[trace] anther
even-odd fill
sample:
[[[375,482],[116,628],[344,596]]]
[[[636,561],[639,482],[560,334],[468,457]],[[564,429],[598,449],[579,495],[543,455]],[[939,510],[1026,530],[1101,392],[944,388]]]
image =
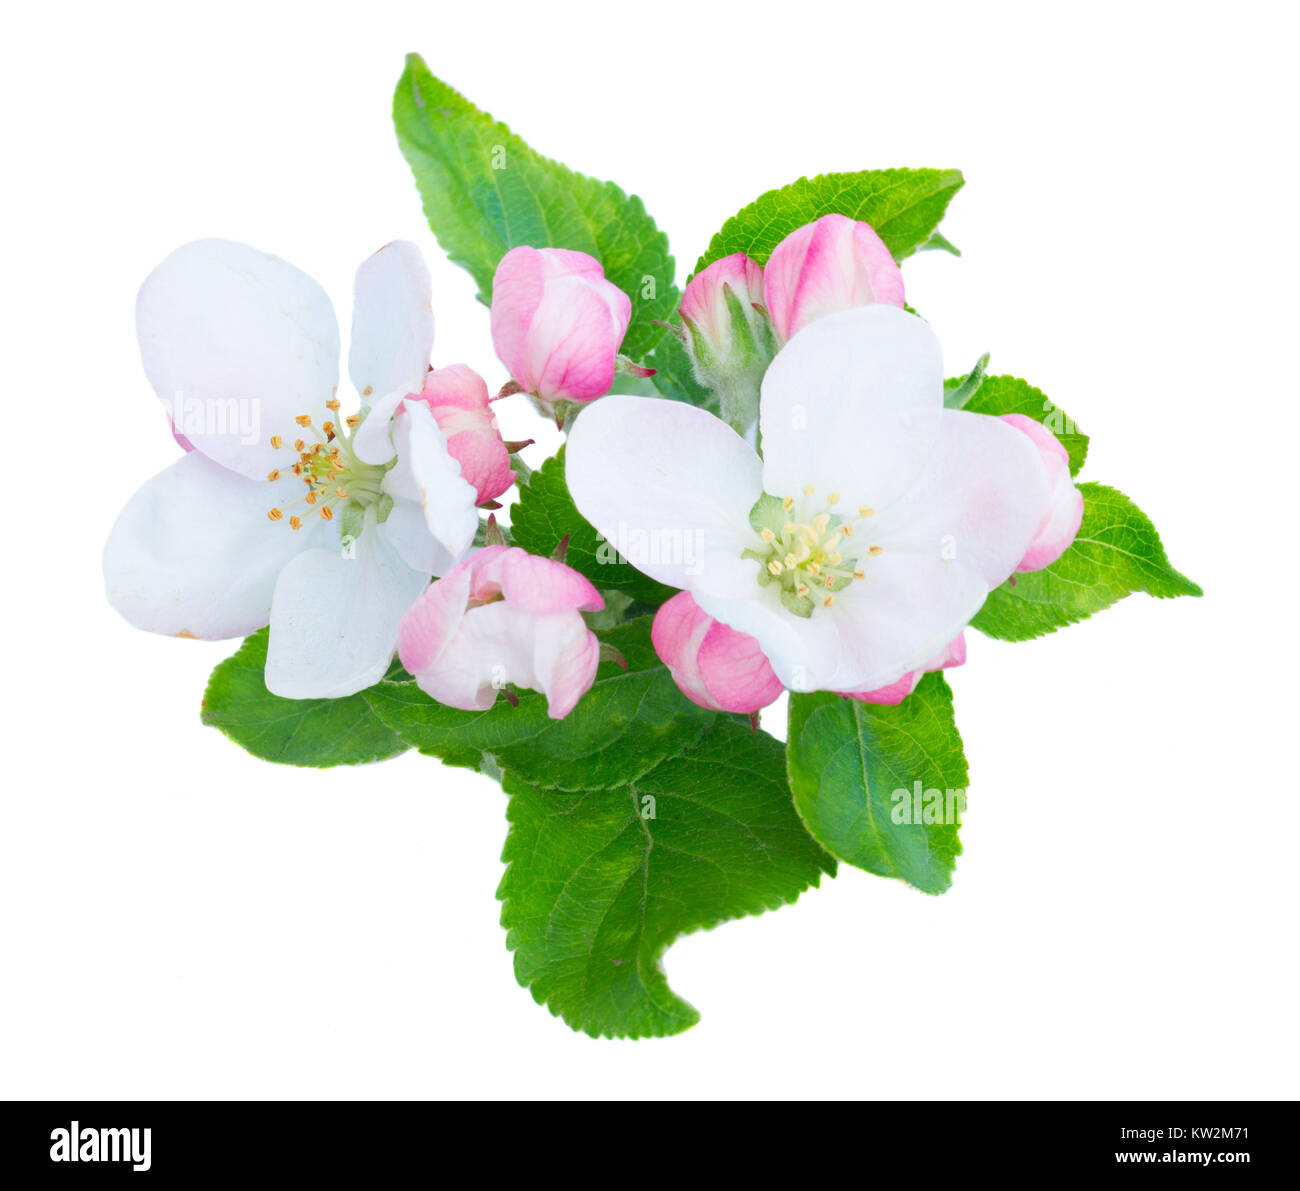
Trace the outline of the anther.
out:
[[[333,422],[328,420],[323,423],[322,428],[326,435],[328,440],[332,440],[335,436],[335,427]]]
[[[872,556],[877,556],[883,553],[883,547],[876,545],[872,545],[869,549],[868,553]]]
[[[327,408],[333,411],[337,411],[340,409],[341,405],[340,401],[336,398],[332,398],[325,403]]]
[[[312,421],[310,415],[304,414],[296,417],[295,422],[302,427],[306,427],[310,426]]]
[[[268,518],[273,522],[279,521],[282,517],[283,514],[279,508],[273,508],[268,511]]]
[[[767,568],[773,576],[778,576],[783,572],[783,567],[780,561],[774,559],[767,564]]]
[[[361,424],[362,419],[360,415],[356,414],[348,416],[345,420],[346,424],[350,429],[354,429]]]
[[[280,480],[280,471],[277,469],[273,469],[267,476],[268,481],[274,482]]]
[[[326,521],[332,520],[333,514],[333,510],[329,505],[325,505],[320,510],[320,516]]]
[[[794,498],[789,496],[788,496],[782,500],[782,506],[785,511],[790,511],[794,506]]]
[[[828,609],[833,606],[835,597],[831,594],[826,596],[823,601],[823,607]]]
[[[853,579],[858,580],[865,580],[865,571],[860,568],[853,571]]]
[[[283,442],[282,437],[278,435],[275,435],[270,438],[270,444],[273,449],[280,449]]]
[[[864,505],[859,507],[858,513],[860,517],[865,518],[874,515],[874,508]]]
[[[774,542],[776,536],[772,530],[765,527],[761,532],[761,538],[765,543],[770,544]]]
[[[800,597],[806,597],[809,593],[809,588],[803,584],[799,584],[796,588],[796,595]]]
[[[306,446],[305,441],[300,439],[294,441],[294,449],[300,453],[304,451]]]
[[[301,518],[295,515],[290,517],[289,521],[292,529],[297,530],[301,528],[302,523]]]
[[[840,492],[832,492],[827,498],[827,506],[835,506],[840,500]]]
[[[844,537],[851,537],[853,533],[853,528],[851,524],[846,523],[841,527],[841,531]]]
[[[803,489],[803,494],[805,497],[809,497],[813,496],[815,489],[813,485],[806,485]]]

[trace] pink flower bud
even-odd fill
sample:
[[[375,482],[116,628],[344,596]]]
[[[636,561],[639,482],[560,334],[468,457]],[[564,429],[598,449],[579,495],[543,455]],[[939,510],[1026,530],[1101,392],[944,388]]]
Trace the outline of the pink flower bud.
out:
[[[903,307],[904,289],[901,272],[884,243],[869,224],[838,214],[829,214],[790,233],[773,250],[765,270],[765,302],[780,343],[784,344],[800,329],[819,317],[841,310],[880,303]]]
[[[777,348],[769,319],[761,305],[763,301],[763,269],[742,252],[717,260],[689,281],[679,308],[684,328],[683,340],[699,383],[718,394],[723,418],[743,435],[757,419],[760,382]]]
[[[1022,431],[1034,442],[1047,469],[1051,491],[1049,510],[1026,554],[1016,568],[1017,572],[1027,572],[1041,569],[1056,561],[1074,541],[1080,527],[1083,513],[1083,499],[1070,474],[1068,452],[1052,432],[1040,423],[1023,414],[1002,415],[1002,420]]]
[[[613,384],[618,353],[632,313],[629,297],[605,278],[600,263],[583,252],[555,249],[538,249],[522,246],[509,251],[500,262],[494,275],[491,323],[495,351],[520,387],[545,401],[589,401],[605,394]]]
[[[476,489],[478,504],[492,500],[508,489],[516,477],[510,466],[510,457],[489,404],[488,388],[482,378],[466,365],[459,364],[428,371],[422,393],[407,396],[405,402],[421,401],[428,405],[446,440],[448,451],[460,464],[462,477]]]
[[[567,715],[593,683],[599,663],[599,643],[579,613],[603,609],[603,599],[584,577],[562,563],[501,544],[482,548],[433,583],[402,617],[398,634],[398,656],[422,690],[441,703],[464,710],[488,710],[506,685],[537,690],[547,696],[549,716],[558,719]]]
[[[683,591],[661,606],[652,625],[652,641],[659,657],[668,668],[681,691],[696,704],[714,710],[742,713],[753,713],[773,702],[784,689],[754,638],[717,621],[699,608],[690,594]]]
[[[844,696],[861,702],[879,705],[897,705],[913,692],[925,673],[963,665],[966,660],[965,634],[960,634],[938,654],[925,663],[921,669],[909,672],[888,686],[868,691],[854,691],[838,692]]]

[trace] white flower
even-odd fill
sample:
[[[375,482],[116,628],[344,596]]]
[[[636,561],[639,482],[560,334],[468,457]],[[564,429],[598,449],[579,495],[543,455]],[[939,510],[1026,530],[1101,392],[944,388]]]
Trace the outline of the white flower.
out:
[[[893,306],[877,305],[833,313],[806,326],[777,354],[763,381],[760,408],[761,456],[721,420],[688,404],[627,396],[608,396],[580,413],[567,448],[567,484],[580,511],[639,569],[664,583],[688,590],[707,614],[756,639],[782,683],[789,689],[852,691],[884,687],[918,668],[961,632],[992,590],[1014,572],[1050,507],[1047,474],[1030,439],[996,418],[943,409],[943,365],[938,342],[926,322]]]
[[[406,242],[393,242],[360,265],[356,278],[349,372],[363,403],[376,407],[365,421],[338,413],[339,333],[331,302],[318,284],[290,264],[241,244],[209,239],[180,247],[147,278],[137,300],[137,323],[144,368],[187,454],[146,483],[123,508],[104,550],[104,572],[109,601],[136,627],[171,635],[212,639],[243,636],[271,623],[265,680],[272,693],[291,698],[342,697],[378,682],[391,662],[401,615],[429,583],[469,547],[478,522],[475,491],[463,478],[427,405],[416,402],[393,416],[403,396],[421,392],[433,340],[429,277],[418,249]]]

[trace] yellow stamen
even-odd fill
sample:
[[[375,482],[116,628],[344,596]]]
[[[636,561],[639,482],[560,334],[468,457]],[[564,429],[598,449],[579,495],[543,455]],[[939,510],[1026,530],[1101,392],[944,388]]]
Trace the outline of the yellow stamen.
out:
[[[335,428],[333,422],[328,420],[323,423],[322,428],[326,434],[327,438],[332,440],[335,436]]]
[[[774,543],[775,535],[772,530],[765,528],[761,532],[761,537],[764,542],[768,544]]]
[[[798,561],[793,553],[788,553],[784,559],[784,566],[792,569],[797,566]]]
[[[853,579],[858,580],[865,580],[865,571],[860,568],[853,572]]]
[[[839,502],[840,498],[840,492],[832,492],[827,498],[827,506],[833,506]]]
[[[831,575],[827,575],[824,580],[824,586],[829,589],[833,589],[835,581],[835,578]]]
[[[314,505],[318,498],[316,491],[313,489],[308,491],[305,498],[307,503],[310,505]]]
[[[828,563],[833,566],[838,566],[842,561],[842,556],[837,552],[831,552],[827,558]]]
[[[796,595],[800,597],[806,597],[809,592],[809,588],[803,584],[799,584],[796,588]]]
[[[782,573],[783,567],[780,561],[776,560],[771,560],[768,564],[767,568],[773,576],[778,576]]]
[[[302,427],[306,427],[310,426],[312,421],[310,415],[304,414],[296,417],[295,422]]]
[[[874,515],[874,508],[864,505],[859,507],[858,513],[860,517],[865,518]]]
[[[342,486],[337,486],[335,490],[338,497],[342,499],[348,499],[348,494]]]
[[[289,520],[291,528],[294,530],[300,529],[302,524],[301,518],[297,516],[291,516]]]
[[[832,607],[835,599],[834,595],[827,595],[823,601],[823,607],[828,609]]]
[[[878,545],[874,545],[869,548],[868,553],[872,556],[877,556],[884,552],[882,547]]]
[[[326,407],[332,411],[337,411],[340,409],[341,405],[340,401],[336,398],[332,398],[326,402]]]
[[[813,523],[819,532],[824,532],[829,524],[831,517],[829,513],[823,512],[814,517]]]
[[[327,505],[320,508],[320,516],[326,521],[332,520],[333,514],[332,508]]]
[[[294,441],[294,449],[300,453],[304,451],[306,445],[304,440],[300,439]]]
[[[803,489],[803,495],[806,497],[811,497],[814,493],[815,489],[813,485],[806,485]]]
[[[278,435],[275,435],[270,438],[270,444],[273,449],[280,449],[283,442],[282,437]]]
[[[274,482],[280,480],[280,471],[277,469],[273,469],[267,476],[268,481]]]
[[[362,422],[360,415],[354,414],[349,416],[344,420],[349,428],[354,429]]]
[[[853,533],[853,528],[851,524],[846,523],[841,527],[841,531],[844,537],[851,537]]]
[[[794,505],[794,498],[788,496],[782,500],[782,506],[785,511],[790,511]]]
[[[272,522],[279,521],[282,517],[283,514],[279,508],[273,508],[268,511],[268,517]]]

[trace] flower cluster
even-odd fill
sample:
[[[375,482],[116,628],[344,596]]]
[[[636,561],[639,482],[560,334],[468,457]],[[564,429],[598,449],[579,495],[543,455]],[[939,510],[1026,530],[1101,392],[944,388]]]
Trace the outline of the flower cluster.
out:
[[[692,279],[681,300],[681,336],[701,383],[721,392],[730,423],[695,406],[657,398],[609,395],[633,304],[586,253],[517,247],[500,260],[492,288],[492,338],[513,392],[589,406],[571,428],[567,481],[580,512],[610,539],[627,525],[698,549],[634,564],[682,593],[659,608],[652,635],[656,651],[688,698],[711,709],[754,713],[786,690],[831,690],[865,702],[898,703],[926,671],[964,662],[962,631],[995,586],[1056,560],[1077,533],[1083,506],[1058,439],[1037,421],[945,410],[939,344],[926,322],[905,310],[901,272],[871,226],[833,213],[788,234],[762,266],[741,253],[719,259]],[[338,328],[327,296],[287,262],[239,244],[205,240],[176,250],[143,284],[136,309],[144,367],[186,453],[131,498],[104,552],[108,597],[133,625],[201,639],[242,636],[270,623],[266,687],[284,698],[339,698],[375,684],[398,656],[428,695],[455,708],[486,709],[508,687],[543,690],[552,716],[566,716],[594,679],[598,644],[580,615],[604,607],[593,584],[561,562],[481,543],[480,517],[517,479],[483,379],[464,363],[435,367],[429,274],[413,244],[390,243],[357,270],[349,371],[360,405],[346,415],[337,396]],[[252,403],[260,433],[246,434],[239,403]]]

